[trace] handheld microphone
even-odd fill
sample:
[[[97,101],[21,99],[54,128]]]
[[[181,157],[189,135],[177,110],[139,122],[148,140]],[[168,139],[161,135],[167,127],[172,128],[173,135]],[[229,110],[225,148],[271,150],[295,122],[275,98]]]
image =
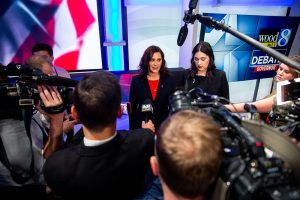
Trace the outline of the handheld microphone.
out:
[[[180,31],[179,32],[177,40],[177,44],[178,46],[182,46],[186,39],[188,32],[187,24],[185,22],[185,25],[181,27]]]
[[[144,117],[144,121],[147,123],[152,117],[153,112],[152,101],[149,99],[145,99],[145,100],[141,107],[141,112],[143,113]]]

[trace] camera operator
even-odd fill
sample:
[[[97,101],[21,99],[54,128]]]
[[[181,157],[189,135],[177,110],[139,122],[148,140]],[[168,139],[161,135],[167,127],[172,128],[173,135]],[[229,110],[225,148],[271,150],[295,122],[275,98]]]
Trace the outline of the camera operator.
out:
[[[63,138],[63,122],[64,110],[55,114],[50,114],[42,111],[40,101],[35,108],[44,114],[49,120],[49,128],[48,137],[45,146],[43,144],[43,129],[36,123],[34,118],[30,119],[29,131],[26,130],[25,119],[1,119],[0,122],[1,132],[0,130],[2,146],[0,168],[0,191],[1,195],[7,195],[11,198],[45,199],[46,195],[46,183],[42,172],[42,168],[46,158],[62,146]],[[39,85],[38,90],[41,101],[46,108],[51,108],[59,106],[62,104],[62,99],[60,94],[55,87]]]
[[[272,109],[273,106],[275,102],[276,93],[270,95],[265,98],[264,99],[249,103],[245,103],[229,104],[224,106],[233,112],[248,112],[247,105],[254,106],[259,113],[269,113]],[[290,67],[283,63],[281,63],[276,73],[275,81],[278,82],[288,80],[292,80],[296,78],[300,77],[300,72]],[[289,58],[294,61],[300,63],[300,55],[296,55],[294,56],[290,56]]]
[[[56,74],[53,70],[52,64],[46,59],[42,56],[38,55],[33,55],[26,60],[26,64],[27,64],[33,67],[33,68],[37,68],[41,70],[44,74],[51,76],[56,76]],[[64,115],[63,132],[66,133],[73,132],[74,126],[79,123],[79,121],[72,118],[66,113],[65,117]],[[44,116],[37,113],[36,116],[41,118],[43,123],[43,126],[47,128],[45,129],[49,129],[49,123],[46,121],[48,121]]]
[[[31,52],[33,56],[34,55],[40,56],[47,60],[51,65],[52,70],[55,76],[56,75],[61,77],[70,78],[71,78],[69,73],[64,68],[56,66],[53,65],[54,58],[53,53],[53,49],[49,44],[45,43],[37,43],[31,48]]]
[[[279,106],[276,98],[278,94],[275,89],[275,92],[269,95],[263,99],[253,102],[249,103],[245,103],[229,104],[224,106],[232,112],[249,112],[253,114],[257,112],[261,115],[259,118],[263,120],[268,124],[276,128],[287,135],[291,136],[293,142],[298,143],[298,146],[300,146],[299,142],[300,138],[299,131],[299,116],[297,120],[295,117],[300,115],[296,112],[299,112],[299,108],[294,104],[288,104],[285,106]],[[280,82],[289,80],[290,81],[300,77],[300,72],[290,67],[283,63],[281,63],[277,71],[276,77],[274,78],[277,83]],[[289,56],[290,59],[296,62],[300,63],[300,55],[293,56]],[[289,119],[288,114],[293,111],[293,117]],[[265,119],[261,116],[267,115]]]

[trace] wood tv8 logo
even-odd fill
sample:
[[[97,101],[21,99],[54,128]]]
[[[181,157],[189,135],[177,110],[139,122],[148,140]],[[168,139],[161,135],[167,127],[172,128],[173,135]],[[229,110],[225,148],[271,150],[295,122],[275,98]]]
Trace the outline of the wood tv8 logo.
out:
[[[260,29],[258,38],[259,42],[266,46],[273,47],[273,48],[278,47],[283,47],[287,45],[289,41],[289,39],[291,35],[292,29],[280,29],[282,30],[276,29]]]

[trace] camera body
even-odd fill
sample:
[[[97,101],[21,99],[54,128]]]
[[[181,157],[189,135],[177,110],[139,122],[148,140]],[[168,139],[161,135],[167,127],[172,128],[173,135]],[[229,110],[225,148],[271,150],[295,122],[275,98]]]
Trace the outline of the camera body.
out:
[[[297,79],[282,81],[277,83],[277,90],[276,101],[271,113],[269,117],[269,123],[274,127],[275,127],[286,134],[294,138],[298,141],[300,141],[300,89],[299,91],[300,84],[300,78],[295,78]]]
[[[63,104],[58,108],[46,108],[41,105],[44,110],[49,113],[56,113],[61,112],[69,105],[73,103],[73,87],[76,87],[77,81],[70,79],[59,77],[53,77],[43,74],[40,69],[33,68],[29,65],[15,64],[11,63],[11,64],[2,67],[0,71],[0,75],[4,81],[0,82],[0,96],[2,104],[0,104],[0,119],[11,118],[18,119],[22,119],[21,113],[22,108],[27,108],[32,107],[37,104],[40,99],[39,94],[37,89],[37,85],[47,85],[56,86],[63,100]]]
[[[218,97],[204,93],[201,89],[191,92],[177,91],[169,98],[171,114],[181,110],[189,109],[208,114],[221,126],[221,131],[224,148],[224,158],[218,180],[221,182],[222,187],[215,189],[216,193],[211,195],[215,199],[219,199],[223,200],[228,199],[240,200],[251,199],[300,199],[300,192],[293,171],[284,161],[277,157],[271,157],[266,154],[265,148],[263,142],[259,139],[247,129],[242,126],[241,120],[238,116],[233,114],[223,106]],[[219,190],[223,187],[223,191]]]

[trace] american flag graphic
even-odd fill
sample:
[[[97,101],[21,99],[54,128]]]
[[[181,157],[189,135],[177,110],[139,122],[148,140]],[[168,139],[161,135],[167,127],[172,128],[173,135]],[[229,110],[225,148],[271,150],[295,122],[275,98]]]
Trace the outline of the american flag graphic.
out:
[[[0,39],[1,43],[0,48],[0,63],[6,65],[11,62],[20,63],[24,63],[27,58],[31,56],[31,47],[36,43],[44,42],[53,46],[54,54],[54,65],[62,67],[67,70],[90,69],[97,69],[102,68],[100,46],[100,42],[97,7],[97,0],[16,0],[6,3],[0,10]],[[1,2],[0,5],[5,3]]]

